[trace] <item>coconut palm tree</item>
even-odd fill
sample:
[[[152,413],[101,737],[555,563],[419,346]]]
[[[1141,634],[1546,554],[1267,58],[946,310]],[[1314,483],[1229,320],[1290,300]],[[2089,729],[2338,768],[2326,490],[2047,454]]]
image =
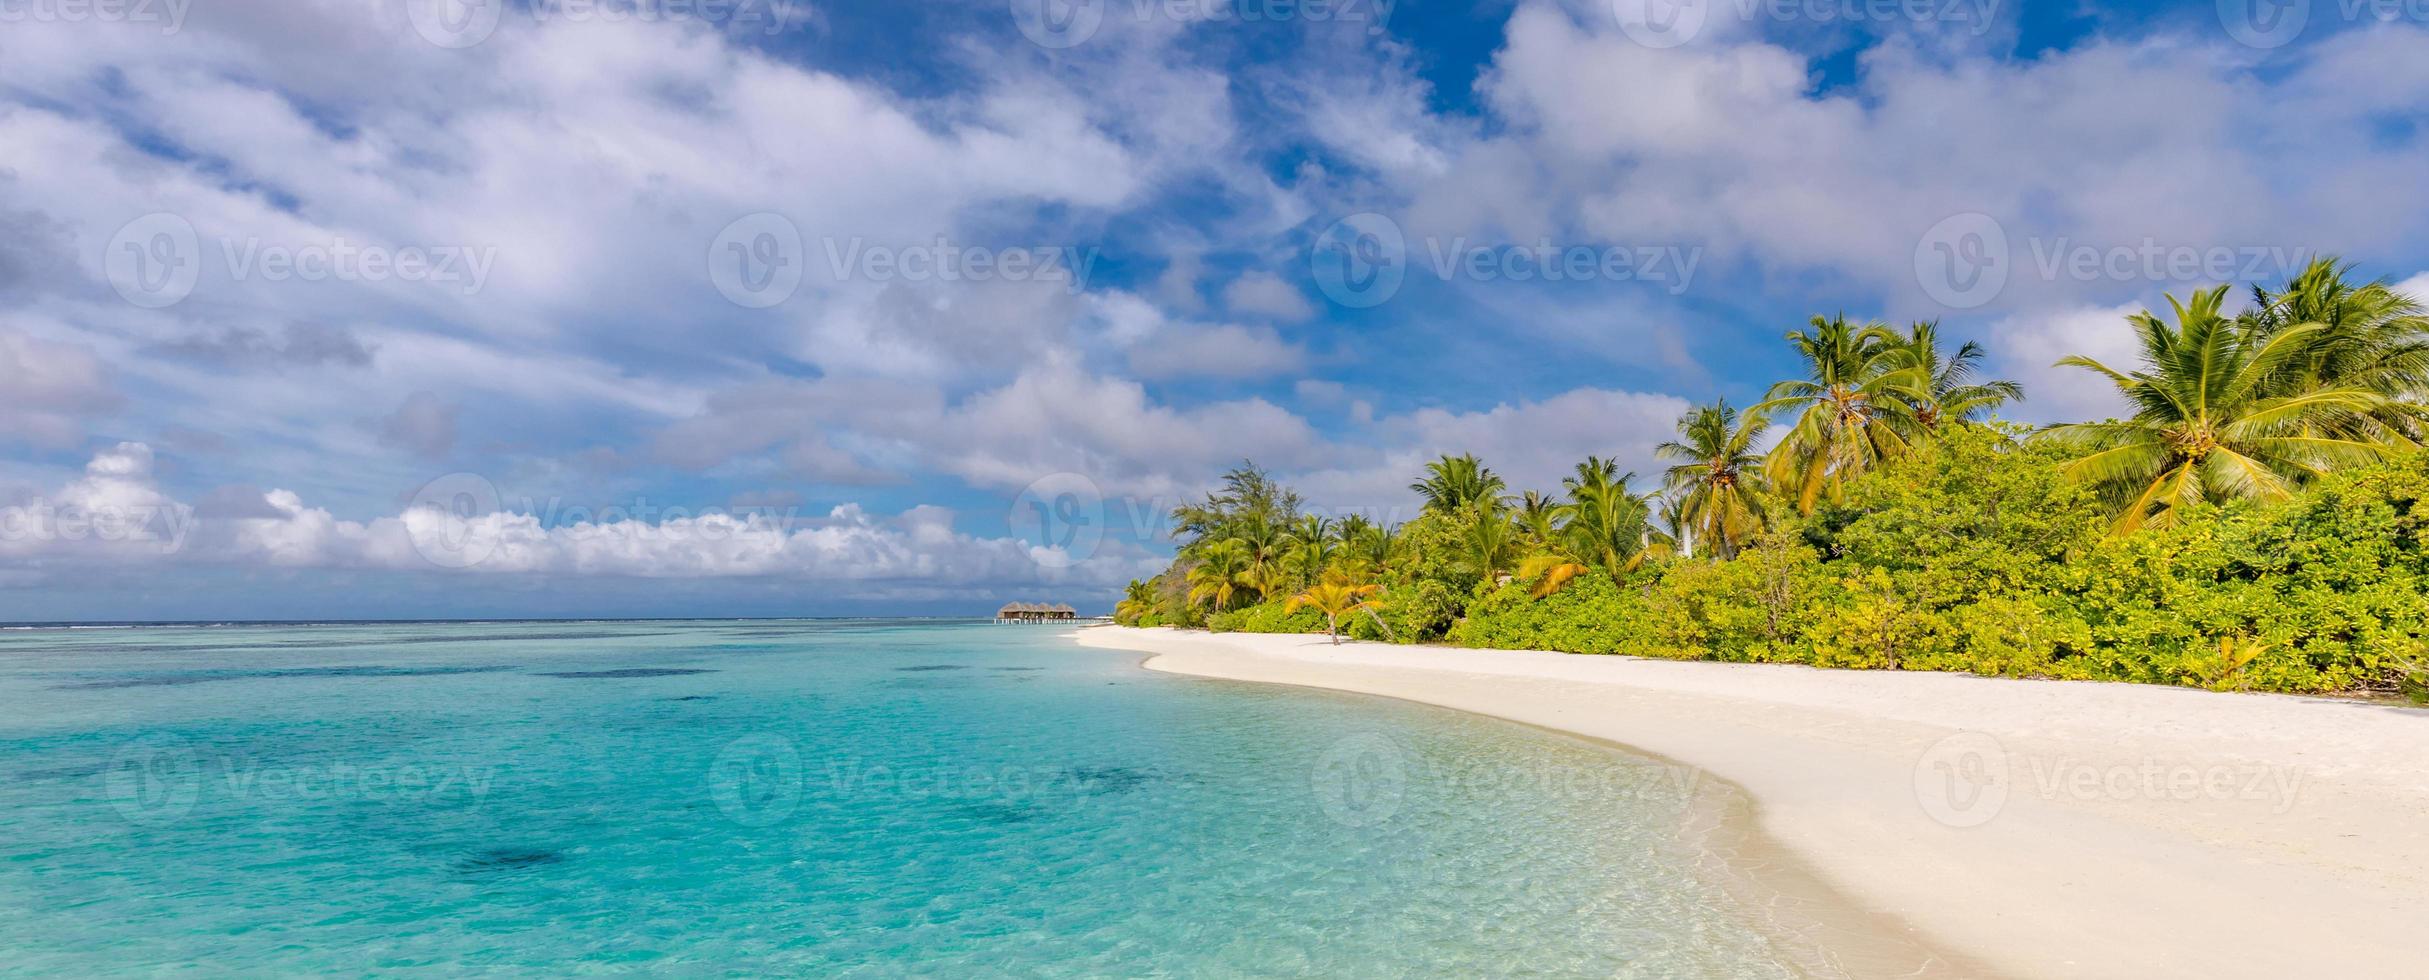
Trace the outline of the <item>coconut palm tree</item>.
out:
[[[1291,582],[1295,585],[1313,583],[1322,578],[1338,550],[1332,522],[1314,514],[1301,517],[1290,537],[1292,543],[1285,562]]]
[[[1117,603],[1114,616],[1119,623],[1133,623],[1154,610],[1156,596],[1153,586],[1148,582],[1132,579],[1126,588],[1124,598]]]
[[[2040,435],[2079,452],[2063,472],[2101,488],[2119,507],[2114,534],[2167,525],[2191,505],[2245,498],[2278,499],[2333,467],[2371,460],[2412,441],[2375,420],[2394,407],[2394,399],[2361,383],[2325,382],[2297,390],[2284,380],[2289,370],[2317,356],[2316,345],[2329,329],[2315,321],[2251,331],[2218,313],[2228,287],[2196,291],[2188,303],[2169,296],[2175,319],[2173,326],[2147,311],[2128,318],[2141,343],[2141,365],[2127,374],[2087,357],[2069,356],[2058,363],[2095,371],[2107,377],[2135,409],[2128,419],[2054,426]]]
[[[1340,530],[1343,551],[1350,563],[1364,573],[1366,577],[1379,577],[1385,572],[1393,556],[1395,545],[1395,537],[1391,529],[1374,523],[1361,515],[1352,515],[1342,518]]]
[[[1535,548],[1548,547],[1566,519],[1567,508],[1562,502],[1539,492],[1530,490],[1524,492],[1513,516],[1526,544]]]
[[[1244,582],[1265,598],[1283,591],[1282,585],[1288,573],[1285,566],[1296,543],[1284,526],[1271,520],[1251,519],[1241,523],[1229,540],[1239,542],[1245,549],[1249,558]]]
[[[1518,577],[1536,582],[1532,593],[1539,598],[1558,591],[1578,576],[1598,568],[1616,580],[1640,567],[1647,558],[1667,553],[1676,546],[1674,538],[1653,526],[1651,503],[1628,488],[1635,474],[1617,473],[1615,463],[1593,456],[1577,466],[1576,475],[1563,481],[1569,500],[1561,507],[1565,521],[1548,542],[1546,551],[1519,564]]]
[[[1505,503],[1506,482],[1470,453],[1455,457],[1446,455],[1426,465],[1427,477],[1410,486],[1425,499],[1424,507],[1428,512],[1461,513],[1480,505],[1498,509]]]
[[[1340,641],[1339,624],[1342,618],[1363,612],[1373,617],[1380,604],[1374,597],[1382,591],[1382,586],[1374,584],[1353,584],[1344,579],[1328,578],[1291,597],[1285,604],[1285,612],[1294,612],[1302,608],[1313,608],[1324,614],[1328,636],[1336,646]],[[1380,617],[1376,617],[1377,624],[1381,625]]]
[[[1773,484],[1796,492],[1799,511],[1809,514],[1825,491],[1835,493],[1845,480],[1904,454],[1914,430],[1914,412],[1901,393],[1921,386],[1916,372],[1902,366],[1894,344],[1897,336],[1882,324],[1854,325],[1842,317],[1815,317],[1808,328],[1787,335],[1806,362],[1807,378],[1777,382],[1755,411],[1768,417],[1785,411],[1796,416],[1787,437],[1767,457],[1766,471]]]
[[[1510,569],[1520,554],[1520,532],[1504,511],[1485,502],[1471,503],[1470,521],[1464,534],[1466,566],[1486,583],[1495,583]]]
[[[2305,323],[2322,327],[2304,354],[2277,370],[2268,385],[2278,395],[2326,385],[2352,385],[2398,400],[2375,420],[2419,440],[2427,431],[2418,397],[2429,390],[2429,313],[2420,302],[2394,290],[2384,279],[2356,283],[2352,278],[2352,266],[2331,257],[2320,257],[2298,273],[2280,290],[2253,286],[2251,307],[2236,317],[2238,328],[2262,340]],[[2349,435],[2356,433],[2349,427],[2334,427]]]
[[[1926,436],[1937,433],[1943,425],[1970,423],[2004,403],[2023,400],[2024,392],[2016,382],[2005,380],[1974,381],[1986,351],[1976,342],[1966,341],[1949,354],[1942,351],[1936,320],[1913,323],[1905,335],[1887,338],[1888,352],[1885,367],[1905,372],[1909,386],[1902,393],[1911,409],[1916,430]]]
[[[1211,612],[1221,612],[1229,609],[1242,588],[1253,587],[1251,553],[1246,543],[1236,539],[1223,539],[1201,548],[1197,563],[1186,575],[1191,587],[1187,596],[1190,602],[1208,604]]]
[[[1769,420],[1758,411],[1741,414],[1724,400],[1695,408],[1681,418],[1677,426],[1682,439],[1662,443],[1653,450],[1658,458],[1678,461],[1664,473],[1665,486],[1672,495],[1680,522],[1696,544],[1717,559],[1731,558],[1760,531],[1765,520],[1757,495],[1762,459],[1753,448],[1770,426]]]

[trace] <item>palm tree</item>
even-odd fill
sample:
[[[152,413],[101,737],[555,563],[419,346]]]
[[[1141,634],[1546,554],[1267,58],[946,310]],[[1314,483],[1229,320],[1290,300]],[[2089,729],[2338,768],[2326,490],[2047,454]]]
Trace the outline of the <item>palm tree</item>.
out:
[[[1153,586],[1147,582],[1133,578],[1126,587],[1124,598],[1116,604],[1115,617],[1118,622],[1131,623],[1153,611],[1156,597]]]
[[[1902,393],[1913,412],[1914,424],[1923,435],[1936,434],[1945,423],[1967,424],[2003,404],[2024,399],[2022,387],[2010,380],[1973,381],[1986,351],[1975,341],[1964,341],[1952,355],[1941,352],[1936,320],[1912,323],[1906,336],[1888,339],[1889,357],[1885,366],[1907,372],[1908,388]]]
[[[1497,509],[1504,503],[1505,481],[1486,467],[1472,453],[1455,457],[1446,455],[1427,465],[1427,477],[1409,487],[1425,498],[1424,509],[1430,512],[1460,513],[1479,505]]]
[[[1763,512],[1756,495],[1762,457],[1753,450],[1771,423],[1760,411],[1740,414],[1724,400],[1692,410],[1677,423],[1681,439],[1662,443],[1654,449],[1656,457],[1679,461],[1664,473],[1665,487],[1672,493],[1680,522],[1697,544],[1717,559],[1731,558],[1762,529]]]
[[[1901,393],[1919,387],[1916,371],[1902,367],[1894,345],[1897,336],[1881,324],[1853,325],[1842,316],[1827,319],[1815,316],[1810,327],[1787,335],[1807,364],[1807,378],[1776,383],[1755,411],[1767,416],[1786,409],[1798,413],[1788,436],[1770,453],[1765,470],[1775,485],[1796,490],[1799,511],[1810,514],[1823,491],[1835,492],[1844,481],[1904,453],[1915,414]]]
[[[1333,644],[1340,643],[1339,624],[1341,618],[1363,612],[1373,617],[1381,603],[1371,598],[1382,591],[1382,586],[1374,584],[1352,584],[1339,578],[1328,578],[1291,597],[1285,604],[1285,612],[1294,612],[1302,608],[1313,608],[1325,615],[1327,632]]]
[[[1240,588],[1251,585],[1251,556],[1249,546],[1238,539],[1224,539],[1210,544],[1201,550],[1197,563],[1186,575],[1191,586],[1188,596],[1190,603],[1208,603],[1212,612],[1229,610]]]
[[[1391,529],[1375,524],[1361,515],[1352,514],[1341,519],[1340,532],[1344,551],[1350,562],[1370,577],[1381,576],[1391,561],[1395,545],[1395,539]]]
[[[1265,598],[1283,590],[1281,585],[1287,572],[1285,565],[1295,542],[1282,525],[1266,519],[1252,519],[1243,523],[1229,540],[1241,544],[1247,553],[1248,561],[1244,582]]]
[[[1293,544],[1285,560],[1293,586],[1317,582],[1333,562],[1337,549],[1333,523],[1313,514],[1302,517],[1290,537]]]
[[[2041,434],[2082,454],[2063,469],[2068,476],[2100,487],[2120,507],[2114,534],[2168,525],[2188,506],[2243,498],[2282,499],[2297,486],[2337,466],[2370,460],[2412,441],[2376,420],[2394,408],[2394,399],[2363,384],[2325,381],[2296,391],[2284,381],[2289,370],[2318,355],[2316,347],[2329,328],[2317,322],[2257,330],[2243,329],[2218,313],[2228,287],[2196,291],[2188,304],[2169,296],[2176,322],[2173,327],[2148,311],[2128,318],[2142,345],[2140,368],[2128,375],[2081,355],[2058,362],[2104,374],[2136,410],[2129,419],[2055,426]]]
[[[1561,508],[1565,521],[1547,543],[1548,550],[1519,564],[1518,577],[1535,581],[1533,593],[1538,598],[1557,592],[1575,578],[1597,567],[1616,580],[1640,567],[1647,558],[1666,553],[1676,545],[1674,539],[1653,526],[1649,499],[1629,491],[1635,474],[1617,473],[1615,463],[1590,456],[1564,484],[1569,500]]]
[[[1514,517],[1528,544],[1537,548],[1547,547],[1557,535],[1560,527],[1566,518],[1566,507],[1560,501],[1538,492],[1530,490],[1524,492]]]
[[[2298,273],[2280,291],[2254,286],[2251,307],[2237,317],[2238,328],[2262,340],[2302,324],[2318,324],[2322,329],[2304,354],[2279,369],[2268,386],[2282,395],[2327,384],[2356,386],[2399,400],[2376,419],[2418,440],[2429,429],[2416,398],[2429,388],[2429,314],[2419,302],[2395,290],[2383,279],[2360,283],[2351,280],[2352,266],[2323,256]]]
[[[1472,503],[1472,521],[1467,527],[1465,536],[1467,567],[1486,583],[1497,582],[1503,573],[1509,570],[1517,555],[1519,542],[1518,531],[1506,514],[1496,507],[1483,502]]]

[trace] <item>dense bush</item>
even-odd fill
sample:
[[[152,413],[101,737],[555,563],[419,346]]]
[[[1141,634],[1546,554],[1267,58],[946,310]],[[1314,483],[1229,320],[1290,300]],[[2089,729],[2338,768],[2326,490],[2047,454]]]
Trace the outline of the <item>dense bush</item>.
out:
[[[1273,600],[1236,610],[1213,614],[1208,620],[1208,628],[1215,632],[1294,633],[1325,632],[1325,621],[1321,614],[1311,609],[1301,609],[1294,612],[1285,612],[1286,600]]]
[[[1487,590],[1446,633],[1449,642],[1465,645],[1884,669],[1949,670],[2001,676],[2094,679],[2306,692],[2429,686],[2429,453],[2335,475],[2290,500],[2196,510],[2170,528],[2109,540],[2099,504],[2062,478],[2050,454],[1983,429],[1952,437],[1904,464],[1852,481],[1843,499],[1802,520],[1775,515],[1775,529],[1733,561],[1682,558],[1654,564],[1620,582],[1592,573],[1545,599],[1533,598],[1522,581]]]

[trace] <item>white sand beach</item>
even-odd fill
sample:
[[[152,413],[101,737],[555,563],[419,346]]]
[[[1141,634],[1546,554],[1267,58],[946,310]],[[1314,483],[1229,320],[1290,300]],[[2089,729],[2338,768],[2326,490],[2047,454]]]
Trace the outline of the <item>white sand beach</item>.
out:
[[[1095,627],[1078,632],[1083,646],[1153,653],[1146,666],[1175,673],[1368,693],[1470,711],[1623,745],[1700,768],[1751,795],[1758,831],[1856,913],[1911,930],[1918,943],[1951,955],[1930,972],[2047,977],[2421,977],[2420,931],[2429,921],[2429,712],[2380,704],[2113,684],[2005,680],[1936,673],[1829,671],[1795,667],[1327,642],[1325,638]]]

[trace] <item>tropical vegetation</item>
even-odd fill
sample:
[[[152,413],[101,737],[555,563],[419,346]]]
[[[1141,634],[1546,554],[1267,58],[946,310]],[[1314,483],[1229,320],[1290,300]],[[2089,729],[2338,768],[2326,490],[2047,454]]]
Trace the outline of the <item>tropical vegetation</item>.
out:
[[[1323,515],[1252,463],[1231,471],[1215,493],[1173,512],[1178,554],[1164,574],[1130,584],[1117,621],[1493,647],[2314,692],[2400,691],[2429,698],[2429,410],[2429,316],[2419,303],[2328,258],[2231,310],[2226,288],[2204,289],[2121,323],[2138,351],[2130,364],[2070,356],[2059,362],[2115,387],[2124,417],[2032,427],[1996,418],[2026,395],[2014,382],[1984,376],[1985,349],[1971,342],[1951,346],[1932,322],[1902,327],[1821,316],[1786,336],[1799,370],[1745,409],[1721,399],[1690,409],[1653,455],[1668,467],[1643,483],[1608,457],[1585,458],[1555,491],[1519,490],[1477,455],[1442,455],[1410,486],[1422,506],[1404,523],[1374,512]]]

